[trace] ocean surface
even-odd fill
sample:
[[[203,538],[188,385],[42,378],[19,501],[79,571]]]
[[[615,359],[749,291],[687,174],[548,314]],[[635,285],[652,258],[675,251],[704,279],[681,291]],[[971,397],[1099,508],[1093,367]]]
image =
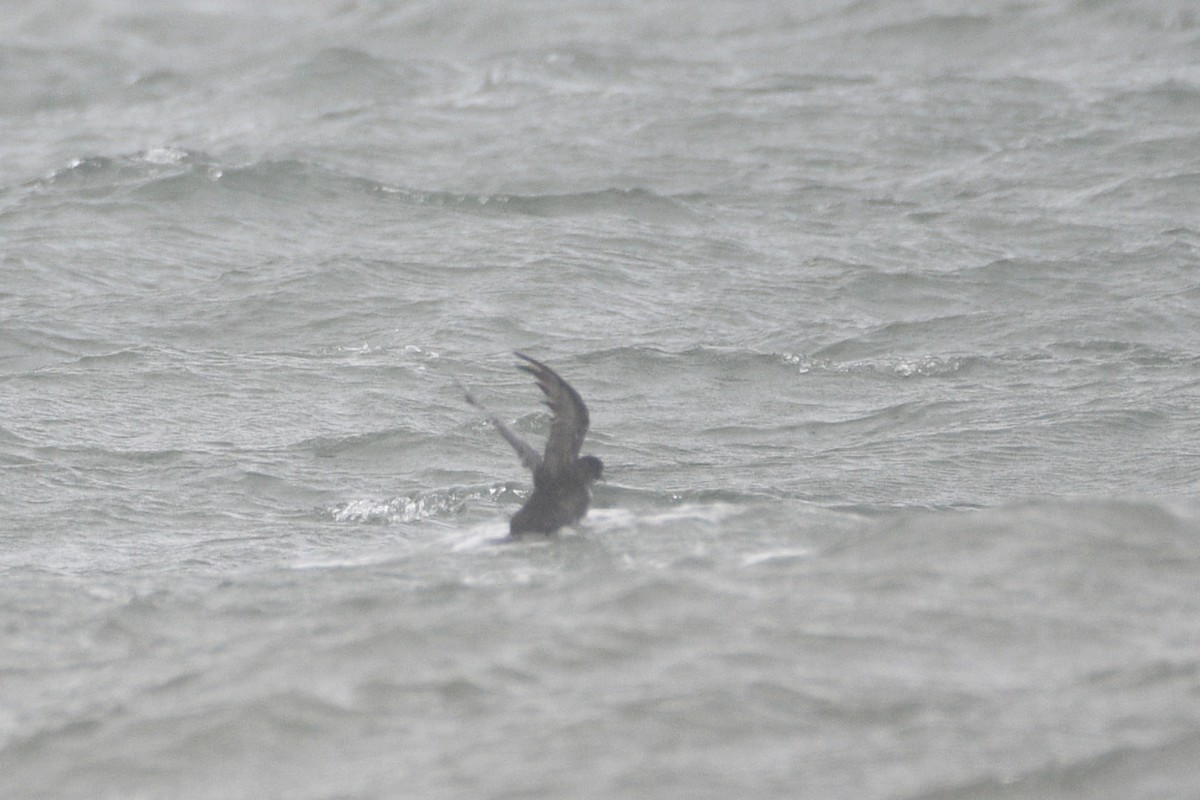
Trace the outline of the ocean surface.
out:
[[[17,799],[802,798],[809,800],[1200,798],[1200,9],[1183,0],[687,2],[255,0],[7,0],[0,18],[0,797]],[[539,447],[551,420],[531,379],[514,369],[513,349],[550,363],[587,399],[593,427],[584,451],[604,458],[607,475],[584,522],[553,537],[506,542],[507,521],[531,488],[515,455],[455,386],[460,381]]]

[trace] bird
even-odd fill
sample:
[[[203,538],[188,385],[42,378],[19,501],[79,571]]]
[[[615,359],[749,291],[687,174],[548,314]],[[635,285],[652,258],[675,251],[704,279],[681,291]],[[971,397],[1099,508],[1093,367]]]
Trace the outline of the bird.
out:
[[[516,452],[524,466],[532,472],[534,489],[525,503],[510,520],[510,536],[515,537],[531,533],[550,534],[585,517],[590,504],[592,484],[603,479],[603,463],[597,456],[579,455],[589,424],[588,410],[577,391],[548,366],[520,352],[513,353],[524,362],[516,367],[531,375],[545,395],[544,403],[551,409],[553,419],[543,454],[539,455],[536,449],[510,429],[502,420],[480,403],[470,391],[460,386],[468,403],[481,411]]]

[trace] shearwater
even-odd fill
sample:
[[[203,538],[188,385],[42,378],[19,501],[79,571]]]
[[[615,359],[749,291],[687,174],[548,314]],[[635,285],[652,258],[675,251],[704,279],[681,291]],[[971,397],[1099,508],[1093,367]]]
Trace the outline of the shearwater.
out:
[[[553,420],[543,455],[510,429],[506,424],[477,400],[469,390],[463,389],[467,402],[482,411],[518,454],[523,465],[533,472],[534,490],[524,505],[510,520],[510,534],[516,536],[526,533],[550,533],[580,520],[586,513],[590,504],[592,483],[602,478],[603,464],[597,456],[578,456],[589,425],[588,411],[578,392],[549,367],[523,353],[515,352],[516,356],[527,362],[517,367],[533,376],[546,397],[544,401],[553,413]]]

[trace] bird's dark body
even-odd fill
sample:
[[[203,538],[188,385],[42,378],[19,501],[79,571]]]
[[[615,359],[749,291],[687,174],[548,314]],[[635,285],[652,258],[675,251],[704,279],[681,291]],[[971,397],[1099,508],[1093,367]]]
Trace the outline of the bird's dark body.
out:
[[[560,528],[577,522],[585,516],[590,505],[592,484],[602,477],[603,465],[598,457],[578,455],[590,422],[588,412],[579,394],[549,367],[521,353],[515,354],[525,362],[517,367],[532,375],[546,396],[545,402],[555,414],[543,456],[509,429],[504,422],[481,405],[469,392],[465,392],[467,401],[481,410],[516,451],[523,463],[533,474],[534,490],[524,505],[510,520],[510,534],[514,536],[529,533],[552,533]]]
[[[582,476],[570,475],[549,475],[544,467],[534,473],[534,490],[524,505],[510,520],[510,534],[515,535],[532,532],[551,533],[562,527],[573,524],[585,516],[591,503],[589,484]]]

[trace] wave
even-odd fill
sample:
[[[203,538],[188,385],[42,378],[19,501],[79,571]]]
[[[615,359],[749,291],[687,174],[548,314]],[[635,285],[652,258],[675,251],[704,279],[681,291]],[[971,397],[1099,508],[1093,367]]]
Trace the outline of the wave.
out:
[[[931,355],[886,357],[873,359],[859,359],[846,361],[786,352],[779,356],[783,364],[796,368],[799,373],[820,372],[882,374],[906,378],[917,377],[940,377],[958,373],[977,363],[978,359],[960,356],[939,356]]]
[[[869,350],[858,340],[847,340],[809,353],[741,347],[694,346],[677,349],[647,346],[610,348],[594,351],[580,358],[584,364],[597,364],[613,359],[624,361],[635,360],[644,362],[660,370],[674,361],[691,375],[717,369],[767,373],[783,367],[798,374],[827,372],[837,374],[865,374],[893,378],[937,378],[965,373],[995,358],[1008,357],[964,354],[935,354],[931,353],[885,354],[855,358],[837,356],[852,349]]]
[[[381,523],[390,524],[415,522],[457,515],[471,502],[479,501],[496,502],[507,496],[515,496],[516,492],[506,484],[460,487],[436,490],[410,492],[388,499],[366,498],[339,503],[327,508],[326,513],[336,522]]]
[[[675,220],[691,220],[697,217],[685,201],[640,188],[620,189],[614,188],[563,194],[524,195],[510,194],[473,194],[419,191],[384,188],[389,192],[403,196],[418,205],[431,205],[473,212],[514,213],[531,216],[555,217],[615,213],[636,215],[639,219]]]
[[[1105,746],[1089,753],[1069,758],[1058,756],[1038,766],[996,776],[974,777],[960,783],[920,794],[921,800],[960,800],[965,797],[983,800],[1019,800],[1032,797],[1128,797],[1157,796],[1160,790],[1164,796],[1188,797],[1200,794],[1200,774],[1195,767],[1195,754],[1200,747],[1200,736],[1189,734],[1173,736],[1164,734],[1156,737],[1144,737],[1137,745]],[[1070,787],[1066,794],[1063,787]]]
[[[775,502],[793,502],[792,498],[784,493],[714,489],[649,489],[606,482],[597,488],[595,501],[588,519],[606,519],[610,528],[614,520],[632,524],[653,524],[687,518],[717,520],[727,517],[737,509],[748,509]],[[494,507],[498,516],[514,510],[528,497],[529,485],[522,482],[499,482],[405,492],[392,498],[364,498],[339,502],[325,508],[323,512],[336,521],[373,524],[395,524],[454,518],[475,505]]]
[[[333,46],[320,49],[304,58],[276,69],[274,74],[265,80],[250,86],[256,97],[263,95],[287,102],[291,106],[310,103],[327,117],[345,115],[348,109],[368,109],[424,90],[431,81],[441,82],[453,77],[453,73],[438,62],[429,60],[419,62],[400,58],[386,58],[350,46]],[[328,111],[331,101],[336,103],[337,111]]]
[[[224,163],[202,152],[161,145],[130,155],[80,157],[40,179],[0,192],[0,209],[17,214],[24,205],[39,207],[49,203],[93,203],[105,200],[160,203],[196,202],[225,203],[240,197],[275,200],[292,210],[305,198],[330,209],[331,193],[344,199],[362,202],[378,196],[413,207],[457,211],[470,214],[557,217],[617,214],[664,222],[685,222],[699,219],[696,196],[667,196],[641,187],[612,187],[566,193],[527,194],[462,192],[400,186],[324,164],[302,159],[266,159],[244,163]]]

